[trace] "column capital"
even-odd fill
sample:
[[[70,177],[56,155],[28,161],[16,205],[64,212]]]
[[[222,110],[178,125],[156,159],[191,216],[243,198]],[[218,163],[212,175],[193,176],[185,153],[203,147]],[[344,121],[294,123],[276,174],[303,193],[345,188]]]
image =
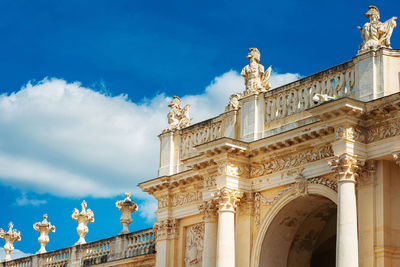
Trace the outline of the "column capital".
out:
[[[236,208],[242,194],[238,191],[224,187],[217,192],[214,200],[217,202],[218,212],[235,212]]]
[[[153,229],[155,233],[156,239],[157,241],[171,239],[176,239],[178,236],[178,228],[179,224],[177,220],[173,218],[167,218],[167,219],[160,221],[155,222],[153,226]]]
[[[211,222],[216,222],[217,210],[217,204],[215,200],[213,199],[206,201],[199,205],[199,210],[202,214],[203,212],[203,217],[206,223]]]
[[[328,162],[329,165],[334,172],[337,179],[338,183],[345,182],[351,182],[355,183],[359,175],[360,169],[364,164],[364,162],[357,160],[356,156],[345,153],[343,155],[337,156],[333,159]]]

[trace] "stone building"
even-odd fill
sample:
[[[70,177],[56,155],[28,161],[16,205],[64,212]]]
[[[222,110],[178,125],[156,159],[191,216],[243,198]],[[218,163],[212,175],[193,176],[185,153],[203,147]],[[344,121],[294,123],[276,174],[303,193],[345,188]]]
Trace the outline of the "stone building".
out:
[[[52,260],[62,255],[58,251],[4,263],[3,266],[31,266],[34,259],[42,266],[84,266],[155,266],[159,267],[216,266],[281,267],[348,266],[377,267],[400,266],[400,151],[400,49],[390,48],[390,37],[396,24],[395,17],[383,23],[379,22],[379,10],[371,5],[366,15],[370,20],[361,29],[363,41],[356,56],[351,60],[272,90],[269,82],[270,68],[265,71],[260,63],[260,52],[255,48],[251,48],[247,57],[250,62],[241,72],[247,89],[231,96],[224,112],[216,117],[190,126],[189,106],[182,107],[180,97],[174,97],[168,117],[169,125],[159,136],[161,144],[159,174],[157,178],[142,183],[138,186],[158,200],[157,220],[153,228],[140,233],[123,234],[106,240],[75,246],[64,250],[68,258],[62,261]]]

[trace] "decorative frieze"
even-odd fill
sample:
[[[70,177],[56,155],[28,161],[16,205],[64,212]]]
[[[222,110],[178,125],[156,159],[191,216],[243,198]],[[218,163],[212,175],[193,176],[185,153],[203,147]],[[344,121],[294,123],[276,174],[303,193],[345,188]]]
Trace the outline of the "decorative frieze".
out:
[[[216,181],[215,176],[211,175],[209,176],[207,176],[204,180],[204,187],[212,187],[216,186]]]
[[[319,160],[333,156],[333,151],[331,145],[323,145],[325,146],[318,147],[311,150],[305,151],[290,155],[281,157],[273,158],[266,162],[261,164],[253,165],[251,168],[250,177],[258,177],[264,175],[270,174],[276,172],[286,169],[300,166],[307,163]]]
[[[194,191],[196,192],[178,193],[171,197],[171,207],[178,207],[182,206],[198,201],[202,199],[202,193],[198,191]]]
[[[178,235],[178,227],[179,225],[177,220],[173,218],[169,218],[164,220],[155,222],[153,225],[153,229],[155,233],[156,240],[158,241],[168,239],[176,239]]]
[[[185,267],[202,267],[202,256],[204,245],[204,235],[205,227],[204,223],[198,223],[186,228],[185,254],[184,263],[185,261]]]
[[[335,130],[336,135],[336,139],[344,139],[361,142],[364,143],[366,138],[365,139],[365,135],[360,127],[358,127],[352,126],[354,127],[346,127],[348,128],[342,127],[337,127]]]
[[[360,161],[354,156],[349,154],[342,154],[329,161],[329,165],[334,172],[338,182],[347,182],[345,181],[355,182],[358,177],[361,170],[361,168],[364,164]]]
[[[400,135],[400,121],[396,120],[397,121],[392,121],[383,125],[378,125],[380,126],[373,127],[367,130],[367,143],[370,143],[388,138]]]
[[[240,177],[248,177],[250,170],[250,169],[249,165],[241,163],[221,163],[218,168],[218,172],[220,175],[224,175]]]
[[[191,131],[184,132],[181,136],[180,153],[180,158],[187,158],[194,155],[195,151],[194,147],[201,144],[212,141],[218,138],[222,137],[222,123],[220,122],[210,124],[206,125],[200,128],[197,128]]]

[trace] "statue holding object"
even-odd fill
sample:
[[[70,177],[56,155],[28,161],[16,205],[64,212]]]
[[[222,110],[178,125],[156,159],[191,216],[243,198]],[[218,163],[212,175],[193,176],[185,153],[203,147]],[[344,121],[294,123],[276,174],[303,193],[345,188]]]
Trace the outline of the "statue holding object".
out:
[[[360,44],[358,53],[363,52],[370,49],[375,49],[381,47],[391,48],[390,44],[390,40],[393,30],[396,26],[396,21],[397,17],[393,17],[385,22],[379,22],[380,16],[379,11],[376,6],[369,6],[369,11],[364,15],[370,20],[362,27],[357,27],[360,29],[362,38],[364,42]]]
[[[163,134],[164,133],[181,129],[189,126],[192,119],[190,118],[189,111],[190,106],[188,103],[182,110],[181,107],[181,100],[178,96],[174,96],[173,99],[169,105],[168,105],[171,109],[168,114],[168,120],[169,126],[165,129],[163,130]]]
[[[271,84],[269,80],[271,72],[271,65],[264,73],[264,65],[259,64],[260,58],[260,51],[256,48],[249,48],[249,52],[246,58],[251,62],[243,68],[241,74],[244,78],[245,82],[245,87],[244,96],[252,95],[253,94],[257,94],[261,92],[264,92],[271,88]]]

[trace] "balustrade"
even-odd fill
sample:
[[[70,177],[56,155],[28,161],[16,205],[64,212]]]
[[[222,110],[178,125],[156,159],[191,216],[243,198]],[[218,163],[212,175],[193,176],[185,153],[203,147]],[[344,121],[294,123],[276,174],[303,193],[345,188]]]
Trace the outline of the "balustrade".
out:
[[[270,91],[265,94],[266,102],[266,122],[268,122],[288,116],[305,110],[315,106],[320,103],[314,101],[313,97],[317,94],[332,96],[339,98],[351,95],[355,84],[354,69],[354,65],[352,61],[350,61],[313,75],[292,83]]]

